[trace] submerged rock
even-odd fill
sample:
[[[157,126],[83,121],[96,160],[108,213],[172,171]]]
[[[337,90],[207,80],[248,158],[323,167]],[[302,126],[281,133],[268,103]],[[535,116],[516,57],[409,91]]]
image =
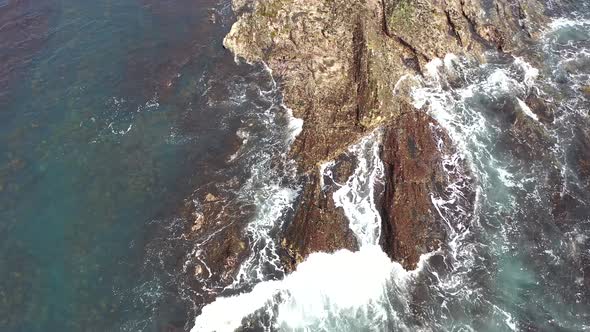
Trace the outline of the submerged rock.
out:
[[[543,99],[535,93],[530,93],[527,97],[525,101],[526,104],[537,117],[538,117],[539,121],[545,124],[551,124],[554,120],[554,107],[547,101]]]
[[[221,192],[215,192],[213,188],[203,188],[195,193],[193,198],[185,202],[183,214],[186,241],[192,244],[192,250],[184,256],[179,258],[182,274],[188,277],[195,289],[199,290],[198,294],[203,302],[210,302],[219,291],[233,282],[241,263],[248,254],[248,246],[244,234],[244,228],[247,223],[248,217],[254,213],[253,208],[235,203],[235,197],[226,189],[235,187],[231,180],[227,183],[218,184],[219,188],[224,187],[224,190],[216,189]]]

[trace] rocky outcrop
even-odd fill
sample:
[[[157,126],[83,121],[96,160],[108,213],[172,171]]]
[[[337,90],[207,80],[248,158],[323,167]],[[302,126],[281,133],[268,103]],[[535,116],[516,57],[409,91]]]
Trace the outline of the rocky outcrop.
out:
[[[287,227],[281,244],[286,251],[283,261],[288,270],[293,270],[305,257],[314,252],[333,252],[340,249],[358,250],[358,245],[354,234],[350,229],[342,208],[337,208],[332,198],[334,191],[338,189],[334,182],[325,183],[326,179],[320,179],[325,176],[317,169],[307,175],[303,193],[296,205],[294,219]],[[338,170],[333,181],[344,184],[351,174],[355,162],[346,155],[340,155],[334,168]]]
[[[408,0],[383,0],[384,14],[384,25],[388,35],[397,38],[414,50],[417,56],[426,60],[436,57],[443,57],[446,53],[467,51],[477,55],[486,47],[494,47],[504,51],[512,51],[522,47],[522,43],[530,37],[539,34],[543,8],[538,1],[468,0],[450,0],[438,1],[420,0],[416,1]]]
[[[578,137],[573,155],[575,160],[575,165],[577,166],[577,170],[578,174],[583,186],[590,189],[590,129],[585,128],[583,129],[578,129],[577,137]]]
[[[482,52],[488,48],[515,52],[539,31],[543,8],[537,0],[416,0],[369,0],[361,1],[339,0],[322,1],[302,0],[234,0],[233,5],[238,18],[223,44],[238,57],[250,62],[264,61],[281,84],[285,103],[304,123],[303,130],[294,143],[291,153],[308,179],[293,221],[287,227],[283,244],[290,264],[295,264],[313,251],[330,251],[342,248],[355,248],[354,242],[342,216],[319,186],[318,166],[343,154],[346,148],[366,133],[378,127],[386,127],[383,157],[388,169],[383,209],[385,232],[383,245],[386,252],[409,268],[414,268],[421,253],[435,249],[445,236],[437,222],[430,201],[430,193],[443,185],[440,167],[440,156],[429,128],[433,120],[409,106],[407,99],[411,80],[404,79],[421,74],[430,60],[451,52],[482,60]]]
[[[248,241],[244,236],[244,229],[247,222],[253,215],[254,209],[236,202],[236,198],[232,191],[238,186],[237,181],[231,180],[226,183],[218,183],[204,186],[193,194],[193,198],[186,201],[182,213],[183,219],[187,221],[185,225],[185,242],[189,243],[190,252],[178,259],[183,259],[181,272],[192,284],[191,289],[199,290],[198,295],[204,303],[208,302],[213,299],[217,292],[233,282],[243,260],[248,254]]]
[[[436,123],[425,113],[414,110],[411,106],[407,104],[408,112],[399,117],[395,123],[387,127],[383,143],[382,159],[385,165],[386,185],[382,205],[383,230],[382,245],[390,257],[410,269],[415,268],[421,254],[438,249],[444,240],[444,233],[441,225],[436,219],[436,213],[432,206],[430,194],[445,189],[447,180],[442,165],[441,155],[431,128]],[[445,137],[445,143],[450,143],[449,139]]]

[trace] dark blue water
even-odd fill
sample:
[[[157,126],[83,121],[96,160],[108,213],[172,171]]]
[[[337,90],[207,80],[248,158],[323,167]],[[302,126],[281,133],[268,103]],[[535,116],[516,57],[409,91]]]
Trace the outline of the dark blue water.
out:
[[[161,259],[156,258],[158,238],[169,232],[185,198],[196,188],[218,175],[216,171],[236,148],[235,133],[243,111],[223,101],[228,97],[227,86],[243,77],[252,69],[235,65],[232,57],[220,44],[229,27],[228,4],[209,0],[197,1],[180,0],[168,1],[136,0],[104,1],[0,0],[0,190],[0,331],[166,331],[184,327],[188,308],[172,285],[172,276],[163,269],[164,260],[174,260],[174,252],[164,252]],[[159,268],[145,262],[162,261]]]

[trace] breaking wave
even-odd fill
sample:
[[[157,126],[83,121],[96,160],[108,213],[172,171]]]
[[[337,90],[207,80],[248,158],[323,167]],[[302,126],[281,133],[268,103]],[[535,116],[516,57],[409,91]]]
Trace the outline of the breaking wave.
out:
[[[407,272],[397,263],[391,261],[378,245],[381,223],[381,219],[375,207],[375,184],[383,178],[383,165],[379,158],[380,132],[375,132],[351,147],[348,152],[357,159],[357,167],[348,180],[334,194],[334,199],[344,210],[361,245],[360,251],[341,250],[332,254],[322,253],[311,254],[303,263],[299,264],[296,271],[281,280],[273,280],[260,283],[250,292],[231,297],[223,297],[204,307],[201,315],[197,317],[193,331],[231,331],[245,324],[262,324],[265,330],[279,329],[288,331],[303,330],[328,331],[385,329],[389,326],[403,327],[402,320],[394,317],[399,313],[408,311],[407,303],[395,299],[403,299],[408,281],[413,279],[415,272]],[[329,166],[324,168],[324,174],[330,174]],[[398,296],[392,299],[392,289]]]

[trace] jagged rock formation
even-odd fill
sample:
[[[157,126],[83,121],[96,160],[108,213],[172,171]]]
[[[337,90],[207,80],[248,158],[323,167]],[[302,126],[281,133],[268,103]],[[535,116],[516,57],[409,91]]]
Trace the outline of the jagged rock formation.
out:
[[[438,150],[436,141],[433,137],[431,126],[436,123],[424,113],[412,111],[409,105],[409,111],[400,116],[395,123],[387,127],[383,147],[382,159],[385,165],[386,184],[382,206],[382,212],[384,229],[382,241],[383,248],[393,259],[410,268],[415,268],[421,254],[437,249],[444,240],[442,226],[436,219],[436,212],[432,209],[429,197],[431,193],[442,190],[446,185],[446,178],[442,166],[441,154]],[[445,136],[445,142],[450,145],[450,140]]]
[[[420,254],[436,248],[445,236],[434,216],[429,196],[432,191],[444,186],[439,156],[433,136],[428,127],[432,120],[412,107],[407,101],[411,80],[400,80],[411,75],[420,75],[429,61],[451,52],[481,60],[484,49],[492,48],[507,52],[515,51],[538,33],[543,20],[543,7],[537,0],[416,0],[315,1],[309,0],[234,0],[233,4],[238,20],[223,43],[238,56],[251,62],[264,61],[281,83],[286,104],[293,109],[295,117],[304,118],[304,128],[294,144],[292,154],[309,179],[295,217],[285,234],[284,244],[292,259],[299,261],[313,251],[354,247],[342,216],[318,188],[318,164],[334,159],[362,135],[379,126],[387,126],[383,157],[388,170],[383,205],[384,233],[382,242],[385,252],[408,268],[414,268]]]
[[[187,199],[181,211],[182,218],[185,222],[181,245],[186,244],[186,252],[178,257],[177,268],[192,290],[196,290],[195,295],[202,304],[207,303],[213,300],[219,291],[233,282],[241,264],[247,256],[249,243],[244,234],[244,229],[254,212],[254,208],[236,203],[235,191],[239,185],[238,181],[234,178],[224,183],[211,183],[200,188],[192,195],[191,199]]]
[[[334,193],[338,188],[333,182],[327,183],[325,178],[322,186],[321,172],[317,168],[306,175],[306,181],[303,192],[295,209],[294,222],[288,225],[282,243],[287,255],[283,255],[283,262],[286,268],[291,271],[306,257],[313,252],[333,252],[339,249],[357,250],[358,246],[355,235],[351,230],[342,209],[336,207],[332,198]],[[336,171],[332,180],[338,183],[345,183],[354,170],[354,160],[344,154],[337,157],[334,167]]]

